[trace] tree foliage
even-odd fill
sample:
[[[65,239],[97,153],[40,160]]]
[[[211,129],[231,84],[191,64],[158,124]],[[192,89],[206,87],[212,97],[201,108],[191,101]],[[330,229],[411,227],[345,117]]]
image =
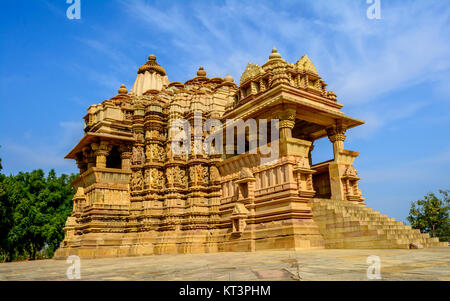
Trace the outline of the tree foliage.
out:
[[[35,170],[31,172],[21,172],[16,175],[6,176],[0,173],[0,254],[4,260],[10,261],[25,258],[35,259],[39,257],[51,257],[64,236],[63,228],[66,220],[72,211],[72,199],[74,191],[70,184],[76,176],[63,174],[58,177],[53,169],[46,176],[42,170]]]
[[[413,228],[422,230],[421,232],[429,233],[433,237],[444,237],[450,235],[450,224],[449,213],[450,205],[449,190],[440,190],[441,198],[439,198],[433,193],[428,193],[423,200],[419,200],[416,202],[412,202],[408,220],[411,224]]]

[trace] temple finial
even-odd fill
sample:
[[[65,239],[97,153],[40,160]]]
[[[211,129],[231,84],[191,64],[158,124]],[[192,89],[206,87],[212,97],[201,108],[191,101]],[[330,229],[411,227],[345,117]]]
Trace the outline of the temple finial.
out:
[[[280,58],[281,58],[281,54],[279,53],[278,52],[276,47],[274,46],[272,50],[272,52],[269,57],[269,59]]]
[[[119,94],[126,94],[124,95],[128,94],[128,91],[124,84],[122,84],[118,91]]]
[[[234,79],[231,75],[227,74],[224,79],[226,82],[234,82]]]
[[[202,66],[201,65],[197,73],[197,76],[204,76],[202,77],[206,76],[207,73],[206,72]]]

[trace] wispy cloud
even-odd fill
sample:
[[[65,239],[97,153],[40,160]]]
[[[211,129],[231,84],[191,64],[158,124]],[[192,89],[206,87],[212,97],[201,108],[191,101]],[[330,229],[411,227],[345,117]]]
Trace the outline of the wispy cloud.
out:
[[[346,104],[355,104],[372,101],[378,96],[396,89],[427,81],[443,82],[442,71],[450,70],[450,56],[447,49],[450,42],[450,28],[449,24],[450,7],[441,1],[383,1],[382,20],[370,20],[366,18],[367,4],[363,1],[306,1],[277,4],[265,1],[188,2],[187,4],[140,1],[121,1],[129,16],[149,31],[161,31],[172,46],[184,54],[180,64],[181,74],[191,73],[200,64],[205,65],[210,73],[220,76],[229,72],[238,80],[248,61],[264,63],[272,46],[279,45],[285,58],[296,60],[307,51],[332,88],[337,91]],[[297,15],[296,11],[307,12]]]
[[[365,121],[365,124],[352,130],[351,139],[361,139],[367,140],[376,132],[386,126],[395,124],[416,115],[420,113],[420,111],[430,105],[430,104],[424,101],[418,101],[409,103],[406,101],[402,101],[403,105],[401,107],[397,106],[393,106],[391,102],[382,102],[363,104],[359,106],[354,110],[352,110],[352,114]]]

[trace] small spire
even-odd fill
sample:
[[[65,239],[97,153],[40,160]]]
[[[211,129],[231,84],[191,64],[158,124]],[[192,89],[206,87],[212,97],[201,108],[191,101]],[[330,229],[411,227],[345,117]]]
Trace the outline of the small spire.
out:
[[[228,73],[224,79],[224,81],[229,82],[234,82],[234,78],[230,75]]]
[[[281,58],[281,54],[279,53],[278,52],[276,48],[277,47],[273,47],[272,52],[269,57],[269,59]]]
[[[118,91],[118,93],[123,95],[124,93],[124,95],[128,94],[128,91],[124,84],[123,83]]]
[[[155,72],[159,73],[161,76],[165,76],[166,74],[166,72],[164,68],[159,65],[156,61],[156,57],[154,54],[150,54],[152,55],[149,55],[148,60],[145,64],[138,69],[138,74],[145,74],[146,71],[151,72],[149,73]]]
[[[201,65],[197,73],[197,76],[200,76],[205,77],[207,73],[206,72],[202,66]]]

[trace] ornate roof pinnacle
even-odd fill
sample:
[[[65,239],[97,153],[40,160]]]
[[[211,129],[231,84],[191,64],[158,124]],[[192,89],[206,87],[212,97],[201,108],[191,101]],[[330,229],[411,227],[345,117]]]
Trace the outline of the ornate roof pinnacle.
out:
[[[224,81],[229,82],[234,82],[234,79],[231,75],[227,74],[224,79]]]
[[[128,94],[128,91],[124,84],[122,84],[118,91],[119,94],[124,95]]]
[[[277,47],[273,47],[272,52],[269,57],[269,59],[271,59],[282,58],[280,52],[279,54],[276,48]]]
[[[200,76],[205,77],[207,73],[206,72],[202,66],[201,65],[197,73],[197,76]]]
[[[156,61],[156,57],[154,54],[150,54],[152,55],[149,55],[147,63],[142,66],[138,69],[138,74],[143,73],[144,73],[147,71],[151,72],[152,71],[156,72],[163,76],[167,75],[166,74],[166,72],[164,68],[159,65]]]

